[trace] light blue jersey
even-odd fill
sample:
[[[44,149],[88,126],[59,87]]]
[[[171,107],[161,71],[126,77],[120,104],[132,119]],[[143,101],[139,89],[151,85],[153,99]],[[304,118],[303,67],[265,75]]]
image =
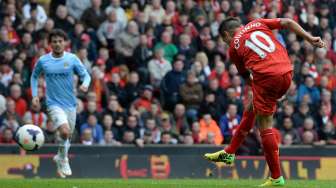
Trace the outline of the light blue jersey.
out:
[[[68,52],[64,52],[63,56],[59,58],[53,57],[51,52],[40,57],[32,73],[31,80],[32,96],[34,97],[38,95],[38,79],[40,74],[44,73],[46,84],[46,102],[48,107],[53,106],[57,106],[63,108],[76,108],[77,100],[74,91],[74,73],[77,73],[82,81],[84,86],[88,87],[90,83],[91,79],[89,74],[76,55]]]

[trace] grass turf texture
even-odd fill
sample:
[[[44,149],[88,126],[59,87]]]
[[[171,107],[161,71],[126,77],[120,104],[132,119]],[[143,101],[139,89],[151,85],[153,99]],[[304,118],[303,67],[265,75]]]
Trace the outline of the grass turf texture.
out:
[[[263,183],[263,180],[230,180],[208,179],[210,180],[178,179],[163,180],[139,179],[126,180],[116,179],[27,179],[23,180],[19,179],[15,179],[11,180],[7,179],[0,179],[0,188],[218,188],[248,188],[252,187],[256,188],[259,184]],[[288,180],[284,188],[336,188],[336,181],[299,180]]]

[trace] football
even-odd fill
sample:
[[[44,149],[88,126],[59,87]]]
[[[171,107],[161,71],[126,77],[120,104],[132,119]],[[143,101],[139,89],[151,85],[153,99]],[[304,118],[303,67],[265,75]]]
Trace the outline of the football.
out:
[[[16,141],[20,147],[28,151],[34,151],[40,148],[41,148],[44,143],[45,138],[43,133],[42,129],[35,125],[30,124],[26,124],[21,127],[20,126],[16,132],[15,137],[15,139]]]

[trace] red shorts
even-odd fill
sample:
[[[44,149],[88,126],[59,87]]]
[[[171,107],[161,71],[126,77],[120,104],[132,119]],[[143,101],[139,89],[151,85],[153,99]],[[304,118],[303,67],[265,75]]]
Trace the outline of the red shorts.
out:
[[[271,115],[275,113],[276,111],[276,106],[278,99],[279,99],[284,95],[285,95],[291,84],[292,78],[292,71],[289,72],[278,76],[254,76],[252,84],[253,98],[253,104],[254,112],[258,114],[265,115]]]

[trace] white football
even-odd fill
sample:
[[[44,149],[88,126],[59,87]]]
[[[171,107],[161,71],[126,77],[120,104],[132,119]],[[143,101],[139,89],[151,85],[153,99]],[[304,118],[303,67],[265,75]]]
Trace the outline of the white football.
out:
[[[33,151],[38,149],[41,148],[44,143],[45,138],[43,133],[42,129],[35,125],[30,124],[26,124],[18,128],[15,135],[15,139],[20,146],[24,149],[28,151]]]

